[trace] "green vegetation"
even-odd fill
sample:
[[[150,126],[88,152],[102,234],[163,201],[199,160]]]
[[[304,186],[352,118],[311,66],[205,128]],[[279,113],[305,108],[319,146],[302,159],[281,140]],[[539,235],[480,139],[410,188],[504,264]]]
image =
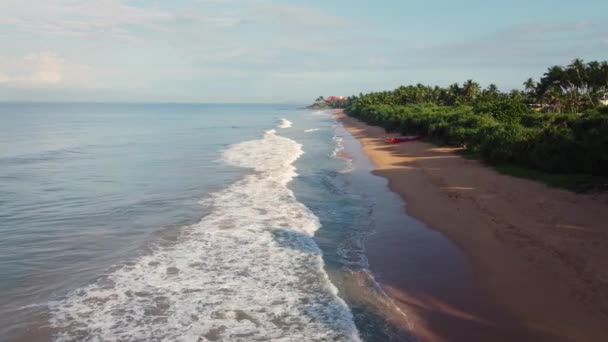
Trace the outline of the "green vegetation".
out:
[[[501,164],[494,166],[497,171],[504,174],[516,177],[525,178],[541,182],[549,186],[561,188],[577,192],[595,192],[608,190],[608,177],[596,176],[585,174],[558,174],[548,173],[512,164]]]
[[[608,106],[602,105],[608,98],[608,62],[591,62],[586,64],[578,58],[567,67],[551,66],[538,83],[530,79],[524,83],[526,90],[501,93],[494,84],[484,89],[470,79],[461,85],[454,84],[446,88],[417,85],[400,87],[392,91],[378,92],[348,98],[345,111],[349,115],[360,119],[368,123],[384,127],[387,131],[423,135],[429,140],[439,144],[466,147],[465,154],[478,156],[485,162],[496,166],[499,171],[510,174],[540,180],[550,185],[576,190],[604,189],[608,183]]]

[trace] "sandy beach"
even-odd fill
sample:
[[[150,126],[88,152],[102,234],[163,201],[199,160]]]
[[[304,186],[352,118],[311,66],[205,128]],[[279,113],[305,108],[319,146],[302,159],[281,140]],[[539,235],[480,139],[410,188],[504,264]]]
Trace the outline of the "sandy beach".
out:
[[[362,144],[364,152],[376,165],[375,174],[387,178],[391,189],[405,200],[407,213],[444,235],[460,248],[472,266],[473,273],[470,285],[463,292],[444,283],[427,293],[399,271],[407,254],[398,244],[399,226],[392,227],[367,245],[371,265],[385,291],[409,314],[415,332],[423,341],[495,340],[608,341],[608,195],[582,195],[548,187],[539,183],[500,174],[477,161],[465,159],[456,154],[454,148],[445,148],[422,142],[413,142],[395,145],[386,144],[382,138],[388,135],[382,128],[369,126],[338,111],[336,117]],[[437,263],[441,263],[441,251],[437,251]]]

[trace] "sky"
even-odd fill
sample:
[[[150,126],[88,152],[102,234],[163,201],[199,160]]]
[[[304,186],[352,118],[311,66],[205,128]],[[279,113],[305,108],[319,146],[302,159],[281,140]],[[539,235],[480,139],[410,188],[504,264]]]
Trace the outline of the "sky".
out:
[[[578,56],[586,60],[608,60],[608,0],[551,1],[545,0],[459,0],[375,0],[307,0],[0,0],[0,101],[151,102],[261,102],[307,103],[320,95],[348,95],[395,88],[400,85],[417,83],[445,85],[473,78],[484,86],[494,82],[503,90],[518,89],[527,77],[539,78],[550,65],[565,65]]]

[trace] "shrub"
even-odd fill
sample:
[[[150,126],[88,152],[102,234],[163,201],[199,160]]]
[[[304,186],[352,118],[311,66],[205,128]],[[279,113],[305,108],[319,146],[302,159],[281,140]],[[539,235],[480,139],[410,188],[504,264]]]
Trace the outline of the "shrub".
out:
[[[532,113],[532,112],[526,104],[516,99],[489,99],[479,103],[473,108],[473,112],[477,114],[486,114],[491,116],[501,122],[509,124],[519,123],[522,116]]]
[[[536,137],[528,158],[526,160],[529,165],[537,169],[550,172],[574,173],[584,169],[583,161],[584,156],[584,152],[581,145],[575,140],[571,130],[559,127],[547,127]]]
[[[513,162],[517,160],[522,160],[526,158],[526,154],[529,149],[530,141],[533,136],[533,130],[527,129],[519,125],[512,124],[504,125],[488,126],[480,131],[480,135],[479,151],[483,159],[492,163],[504,163]]]
[[[583,115],[565,114],[534,113],[521,106],[521,101],[498,100],[479,104],[473,108],[466,106],[442,106],[425,104],[403,105],[362,105],[356,103],[346,109],[347,114],[358,118],[368,123],[384,127],[388,131],[406,134],[423,134],[436,143],[458,146],[465,146],[472,152],[478,152],[482,159],[495,164],[506,163],[513,163],[548,172],[573,173],[583,173],[601,176],[608,175],[608,116],[603,108],[587,112]]]

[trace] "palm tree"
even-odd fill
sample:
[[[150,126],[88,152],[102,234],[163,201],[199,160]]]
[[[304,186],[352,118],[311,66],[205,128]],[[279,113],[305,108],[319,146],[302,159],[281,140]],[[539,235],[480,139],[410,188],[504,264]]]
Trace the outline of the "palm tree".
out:
[[[608,61],[603,61],[605,62],[600,63],[598,81],[598,85],[599,91],[601,94],[602,98],[604,101],[608,99]]]
[[[572,71],[573,75],[571,82],[577,86],[582,88],[582,87],[586,86],[587,80],[587,67],[582,59],[576,58],[578,59],[574,59],[568,67],[568,70]]]
[[[473,79],[468,79],[463,85],[462,91],[463,95],[468,101],[469,103],[473,101],[478,95],[481,89],[480,85],[472,80]]]
[[[534,78],[528,78],[523,84],[527,93],[529,102],[534,102],[535,97],[537,92],[537,83],[532,79]]]
[[[562,111],[563,103],[563,94],[559,88],[557,87],[553,87],[543,95],[543,99],[545,103],[549,104],[553,110],[559,113],[563,112]]]
[[[596,100],[590,100],[592,105],[606,95],[606,91],[608,87],[608,62],[604,61],[605,62],[592,61],[587,64],[587,74],[589,90],[589,96]]]
[[[572,86],[570,90],[572,102],[572,107],[577,113],[580,107],[581,99],[581,93],[586,95],[591,102],[591,106],[593,103],[588,91],[587,72],[586,66],[583,60],[579,58],[572,60],[571,65],[568,65],[566,72],[568,77],[568,81]]]
[[[528,78],[523,84],[525,88],[526,91],[531,92],[536,91],[536,87],[537,85],[533,78]]]
[[[487,87],[486,91],[491,94],[495,94],[499,93],[498,87],[494,84],[492,83]]]
[[[494,84],[489,84],[487,88],[482,91],[481,96],[485,98],[486,97],[493,98],[497,98],[500,94],[500,93],[497,86]]]
[[[556,96],[559,94],[561,99],[561,94],[569,89],[566,74],[564,68],[556,65],[547,69],[537,86],[537,95],[541,102],[554,106]]]
[[[448,101],[447,105],[453,105],[458,103],[460,98],[462,94],[462,90],[459,85],[458,83],[453,83],[455,84],[450,85],[447,93]]]
[[[544,79],[546,79],[552,83],[561,85],[565,80],[566,72],[565,74],[565,69],[561,66],[556,65],[551,67],[550,67],[544,75]]]

